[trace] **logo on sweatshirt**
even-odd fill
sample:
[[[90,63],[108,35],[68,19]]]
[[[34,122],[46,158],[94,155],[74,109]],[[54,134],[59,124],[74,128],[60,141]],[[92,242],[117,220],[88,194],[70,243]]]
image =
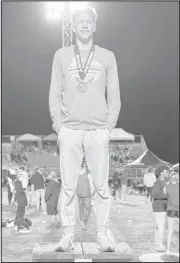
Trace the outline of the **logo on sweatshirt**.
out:
[[[100,63],[94,59],[93,59],[88,71],[88,72],[84,80],[86,82],[97,82],[97,81],[100,77],[102,73],[102,67]],[[79,76],[78,69],[77,71],[77,66],[75,58],[73,58],[68,68],[67,69],[67,73],[70,77],[73,82],[80,82],[81,80]],[[85,61],[86,60],[82,59],[82,64],[84,68]]]

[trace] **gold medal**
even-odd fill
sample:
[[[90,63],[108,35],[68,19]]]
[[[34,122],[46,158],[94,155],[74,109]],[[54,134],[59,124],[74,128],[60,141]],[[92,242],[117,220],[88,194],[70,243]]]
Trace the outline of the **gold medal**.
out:
[[[86,92],[87,88],[87,84],[82,82],[80,82],[79,84],[78,82],[77,88],[78,92],[82,93]]]
[[[88,87],[87,82],[83,82],[89,70],[89,68],[92,62],[94,55],[95,51],[95,47],[93,43],[89,52],[88,57],[85,63],[84,67],[83,67],[79,50],[78,46],[75,45],[74,49],[76,62],[77,66],[77,68],[79,75],[80,81],[80,83],[78,79],[78,83],[76,87],[78,92],[82,93],[86,92],[86,91]],[[88,82],[90,82],[89,80]]]

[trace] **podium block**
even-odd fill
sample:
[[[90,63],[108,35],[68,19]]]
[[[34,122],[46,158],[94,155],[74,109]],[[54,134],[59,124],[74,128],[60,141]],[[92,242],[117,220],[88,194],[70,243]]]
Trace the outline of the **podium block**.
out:
[[[32,252],[32,262],[94,262],[92,261],[106,262],[111,261],[109,260],[120,262],[128,262],[132,260],[132,251],[128,244],[125,242],[121,242],[116,245],[115,246],[115,252],[102,252],[99,247],[99,245],[95,242],[75,242],[74,247],[74,249],[70,252],[56,252],[55,249],[56,248],[58,243],[56,243],[36,244]]]
[[[107,262],[111,260],[119,262],[123,262],[125,261],[127,262],[131,260],[132,258],[132,251],[128,244],[125,242],[120,242],[115,245],[115,252],[102,252],[99,247],[98,243],[94,242],[84,242],[82,243],[82,247],[84,254],[84,258],[87,259],[91,259],[97,262],[97,261],[101,262],[100,261]]]
[[[82,247],[80,242],[76,242],[74,245],[74,249],[70,252],[56,252],[55,249],[57,247],[58,243],[47,243],[47,242],[44,244],[36,244],[32,252],[32,262],[74,262],[74,259],[78,258],[81,259],[83,258]]]

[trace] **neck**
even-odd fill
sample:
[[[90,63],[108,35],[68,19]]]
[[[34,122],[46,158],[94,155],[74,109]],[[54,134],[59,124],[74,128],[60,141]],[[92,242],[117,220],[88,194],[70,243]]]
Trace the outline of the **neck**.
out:
[[[89,51],[93,43],[93,38],[92,38],[86,42],[83,42],[77,38],[76,39],[76,44],[78,47],[80,51]]]

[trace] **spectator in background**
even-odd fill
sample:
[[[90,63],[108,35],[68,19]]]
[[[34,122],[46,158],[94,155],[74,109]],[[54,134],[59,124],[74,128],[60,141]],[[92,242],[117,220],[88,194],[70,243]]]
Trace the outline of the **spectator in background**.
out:
[[[164,240],[165,225],[166,221],[167,213],[167,204],[168,200],[167,199],[167,194],[163,192],[163,189],[166,185],[167,179],[168,181],[170,171],[170,167],[166,165],[161,165],[156,168],[155,172],[157,179],[152,188],[152,196],[153,200],[152,205],[154,215],[156,223],[155,234],[155,245],[156,245],[155,249],[158,251],[164,251],[165,249],[163,242]]]
[[[15,192],[14,185],[14,180],[15,180],[18,173],[18,171],[17,166],[9,166],[8,169],[8,174],[7,172],[8,180],[7,186],[8,194],[8,202],[10,206],[13,202],[14,204],[14,190]]]
[[[174,230],[175,222],[175,220],[176,218],[179,226],[179,177],[178,173],[177,173],[173,171],[170,175],[170,180],[163,189],[164,194],[167,194],[168,201],[167,208],[168,226],[168,232],[167,245],[167,249],[166,253],[169,254]]]
[[[60,220],[57,208],[59,198],[60,190],[60,184],[59,184],[57,175],[55,171],[51,171],[49,177],[49,182],[48,180],[45,196],[45,201],[47,204],[47,215],[52,216],[52,227],[59,226],[60,224]]]
[[[19,176],[22,183],[23,188],[27,190],[28,188],[28,174],[25,167],[23,166],[22,165],[19,169]]]
[[[87,230],[87,223],[90,215],[91,209],[92,197],[93,193],[93,189],[90,184],[91,184],[90,179],[90,175],[88,169],[88,168],[85,162],[84,163],[83,161],[82,166],[78,180],[78,183],[76,192],[78,197],[79,209],[80,222],[82,229]]]
[[[8,164],[3,164],[2,167],[2,187],[6,186],[8,181],[8,176],[9,172],[8,168]]]
[[[18,232],[21,228],[23,220],[24,222],[25,216],[25,208],[27,205],[27,199],[25,191],[26,189],[24,188],[20,178],[21,176],[22,178],[22,174],[20,173],[18,173],[14,182],[15,190],[15,196],[17,203],[17,207],[15,221],[15,226],[17,226],[17,228]]]
[[[31,204],[32,204],[34,199],[33,196],[35,196],[34,186],[31,181],[31,179],[34,173],[35,173],[35,169],[33,168],[31,169],[29,169],[29,180],[28,181],[30,182],[28,182],[30,194],[29,199]]]
[[[113,175],[112,182],[113,186],[112,195],[114,198],[114,200],[117,200],[117,195],[119,199],[119,195],[118,192],[122,191],[121,190],[121,180],[120,182],[121,171],[120,167],[116,167],[115,173]]]
[[[152,202],[152,188],[156,180],[156,177],[154,173],[154,170],[150,165],[146,171],[145,171],[143,179],[143,182],[146,187],[147,193],[147,203]]]
[[[114,188],[113,184],[113,180],[111,179],[108,180],[109,192],[111,199],[113,198],[114,200],[113,194]]]
[[[132,180],[132,186],[131,184],[132,188],[132,194],[136,194],[137,188],[137,180]]]
[[[120,180],[121,189],[120,194],[120,199],[122,203],[125,202],[126,202],[127,192],[127,186],[128,178],[128,174],[127,170],[122,167],[120,169],[121,173]]]
[[[35,170],[35,172],[32,176],[31,181],[31,185],[32,183],[36,196],[36,209],[39,210],[40,210],[40,198],[41,200],[41,206],[42,212],[45,208],[45,180],[43,174],[43,170],[39,167],[38,166]]]

